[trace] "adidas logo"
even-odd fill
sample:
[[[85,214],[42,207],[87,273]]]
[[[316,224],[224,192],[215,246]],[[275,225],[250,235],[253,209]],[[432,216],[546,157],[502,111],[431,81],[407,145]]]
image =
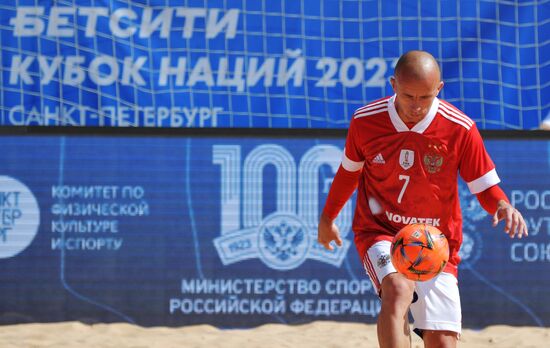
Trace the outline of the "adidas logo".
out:
[[[377,154],[379,155],[376,155],[372,162],[376,164],[385,164],[385,161],[381,153]]]

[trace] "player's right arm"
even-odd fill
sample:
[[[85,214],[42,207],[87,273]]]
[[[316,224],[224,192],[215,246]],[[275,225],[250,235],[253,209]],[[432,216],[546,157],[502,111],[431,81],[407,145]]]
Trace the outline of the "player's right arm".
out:
[[[334,240],[338,246],[342,246],[342,241],[340,237],[339,230],[334,221],[345,204],[349,199],[357,187],[359,178],[361,173],[362,163],[360,169],[353,171],[347,170],[344,166],[345,158],[337,172],[332,183],[323,211],[321,215],[318,227],[318,242],[324,246],[327,250],[333,250],[333,246],[329,244]]]
[[[318,226],[318,242],[323,245],[326,249],[330,250],[334,250],[334,247],[330,244],[333,240],[338,246],[342,246],[342,242],[339,231],[338,226],[334,223],[333,219],[331,219],[322,212]]]
[[[343,156],[341,165],[335,175],[318,225],[318,242],[324,246],[327,250],[332,250],[335,248],[330,243],[334,241],[338,246],[342,246],[339,230],[334,221],[345,204],[349,199],[357,187],[363,166],[364,162],[361,153],[355,145],[355,129],[353,119],[346,140],[346,145]]]

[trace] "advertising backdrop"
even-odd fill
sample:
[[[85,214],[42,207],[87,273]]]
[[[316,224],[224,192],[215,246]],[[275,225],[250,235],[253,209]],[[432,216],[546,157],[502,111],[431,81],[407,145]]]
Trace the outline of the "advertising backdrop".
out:
[[[338,220],[345,244],[331,253],[316,243],[316,225],[330,182],[340,162],[343,138],[204,137],[170,137],[21,135],[0,137],[0,218],[0,317],[2,323],[80,320],[91,322],[125,321],[147,326],[207,323],[223,327],[247,327],[267,323],[298,323],[316,320],[375,322],[380,305],[354,248],[350,228],[353,204],[346,205]],[[490,219],[462,182],[459,187],[464,216],[464,243],[461,252],[463,260],[459,272],[464,326],[471,327],[499,324],[550,326],[550,304],[546,299],[550,285],[549,269],[550,259],[550,140],[486,140],[486,145],[495,162],[505,190],[514,205],[524,213],[531,235],[521,240],[506,237],[502,225],[492,229]]]
[[[368,102],[392,94],[389,80],[398,57],[408,50],[421,49],[432,53],[439,61],[445,83],[441,96],[466,112],[483,129],[535,129],[550,112],[550,1],[426,0],[422,1],[342,0],[74,0],[4,0],[0,6],[0,125],[155,127],[346,128],[354,110]]]

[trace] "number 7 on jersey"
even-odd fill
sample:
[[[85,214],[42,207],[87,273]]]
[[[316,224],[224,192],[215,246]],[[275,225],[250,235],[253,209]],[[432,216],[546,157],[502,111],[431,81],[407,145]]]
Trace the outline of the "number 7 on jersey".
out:
[[[399,180],[403,180],[405,181],[398,197],[397,202],[400,203],[401,203],[404,193],[408,185],[410,180],[410,176],[406,175],[399,175]]]

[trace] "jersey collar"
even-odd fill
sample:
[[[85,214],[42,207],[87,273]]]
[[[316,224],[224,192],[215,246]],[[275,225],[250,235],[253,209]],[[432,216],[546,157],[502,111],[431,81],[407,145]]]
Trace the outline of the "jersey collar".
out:
[[[422,134],[426,130],[433,120],[436,114],[439,107],[439,100],[436,96],[425,118],[414,126],[412,129],[409,129],[399,116],[397,112],[394,104],[396,95],[394,94],[390,99],[388,103],[388,112],[390,116],[391,121],[395,128],[397,132],[402,132],[409,131],[416,132]]]

